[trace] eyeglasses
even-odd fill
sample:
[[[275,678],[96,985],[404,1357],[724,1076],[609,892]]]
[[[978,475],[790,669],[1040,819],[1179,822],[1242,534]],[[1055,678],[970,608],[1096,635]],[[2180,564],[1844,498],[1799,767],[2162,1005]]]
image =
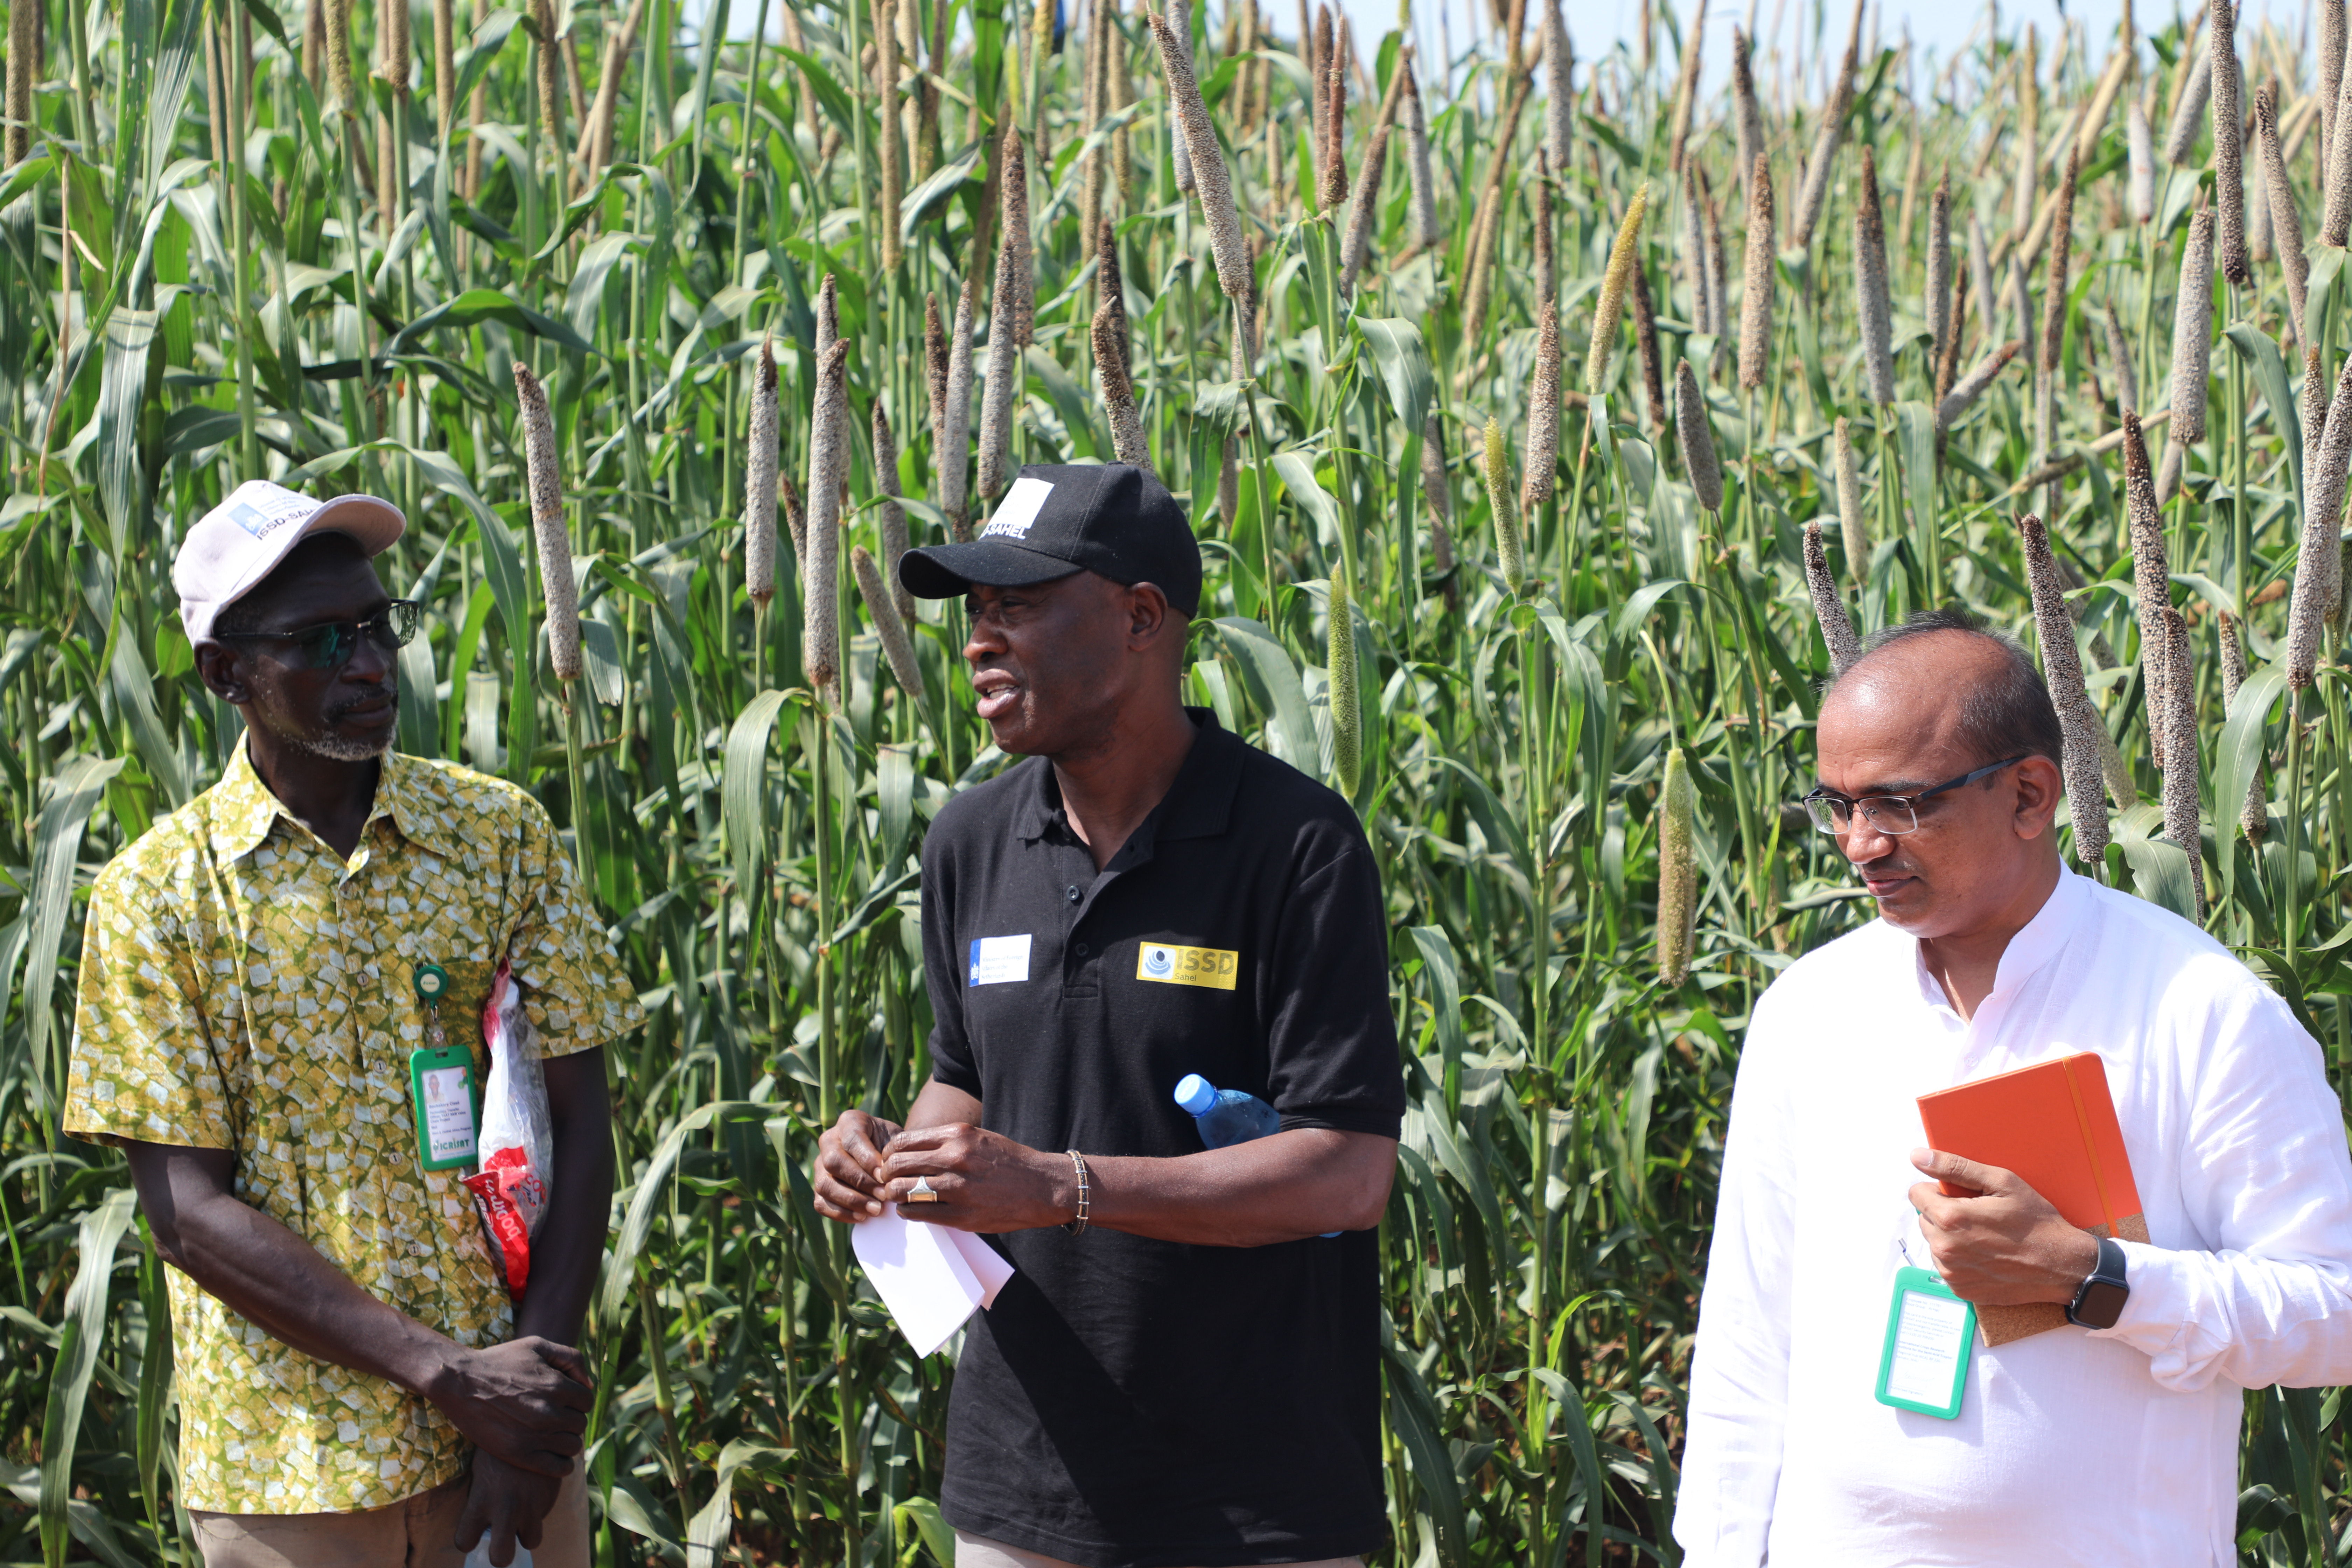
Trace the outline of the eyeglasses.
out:
[[[2024,760],[2030,753],[2021,753],[1908,795],[1877,795],[1856,799],[1820,786],[1801,799],[1817,828],[1824,834],[1842,835],[1848,830],[1853,813],[1858,810],[1874,831],[1889,836],[1902,836],[1916,831],[1919,825],[1916,811],[1919,803],[1987,777]]]
[[[375,616],[363,622],[345,620],[324,623],[289,632],[215,633],[216,641],[281,641],[293,643],[299,651],[303,664],[312,669],[338,668],[352,657],[362,634],[382,652],[394,653],[413,639],[421,617],[421,605],[414,600],[393,600]]]

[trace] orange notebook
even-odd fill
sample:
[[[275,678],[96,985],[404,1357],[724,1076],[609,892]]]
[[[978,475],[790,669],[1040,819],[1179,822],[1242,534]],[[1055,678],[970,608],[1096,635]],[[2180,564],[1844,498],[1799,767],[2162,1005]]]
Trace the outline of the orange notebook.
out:
[[[2099,1056],[2084,1051],[1918,1097],[1918,1107],[1928,1147],[2013,1172],[2052,1204],[2068,1222],[2098,1235],[2145,1243],[2149,1239],[2128,1156]],[[1988,1344],[1996,1345],[2065,1324],[2064,1307],[2053,1302],[1978,1309]]]

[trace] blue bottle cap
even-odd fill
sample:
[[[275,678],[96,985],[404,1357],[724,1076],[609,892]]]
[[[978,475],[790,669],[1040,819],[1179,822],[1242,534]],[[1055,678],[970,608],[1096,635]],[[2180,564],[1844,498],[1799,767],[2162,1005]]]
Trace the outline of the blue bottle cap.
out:
[[[1174,1101],[1189,1114],[1199,1116],[1210,1110],[1217,1102],[1217,1090],[1198,1074],[1189,1074],[1175,1086]]]

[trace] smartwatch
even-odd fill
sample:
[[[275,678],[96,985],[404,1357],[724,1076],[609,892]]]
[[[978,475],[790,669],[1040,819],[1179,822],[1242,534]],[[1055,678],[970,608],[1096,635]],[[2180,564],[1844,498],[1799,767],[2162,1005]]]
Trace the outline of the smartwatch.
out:
[[[2065,1312],[2069,1322],[2099,1331],[2115,1327],[2129,1297],[2126,1255],[2118,1242],[2109,1237],[2099,1237],[2097,1261],[2092,1274],[2078,1288]]]

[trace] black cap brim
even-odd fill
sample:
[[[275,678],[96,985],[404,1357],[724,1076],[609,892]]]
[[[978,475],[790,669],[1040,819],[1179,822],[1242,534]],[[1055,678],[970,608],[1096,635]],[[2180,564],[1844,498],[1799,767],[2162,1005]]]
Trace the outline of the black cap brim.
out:
[[[1026,586],[1066,577],[1083,569],[1071,562],[998,539],[982,539],[971,542],[930,546],[908,551],[900,558],[898,574],[901,584],[917,598],[938,599],[961,596],[973,584],[997,587]]]

